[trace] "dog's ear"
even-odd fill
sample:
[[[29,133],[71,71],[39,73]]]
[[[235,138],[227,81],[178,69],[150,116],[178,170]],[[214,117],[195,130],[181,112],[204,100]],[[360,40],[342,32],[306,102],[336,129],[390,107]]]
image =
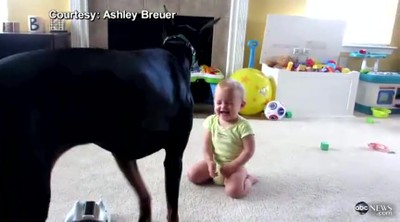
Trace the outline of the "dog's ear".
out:
[[[190,30],[194,32],[198,31],[197,30],[191,26],[189,25],[179,25],[176,27],[181,28],[185,28]]]
[[[172,27],[175,27],[174,19],[166,19],[172,22],[171,23]],[[169,12],[165,4],[162,6],[164,7],[164,11],[165,13]]]
[[[163,41],[171,34],[171,30],[175,29],[174,28],[174,23],[173,19],[165,19],[164,21],[163,19],[162,32],[162,41]],[[166,5],[163,5],[164,9],[164,10],[167,14],[168,11]]]
[[[217,19],[211,21],[207,23],[199,29],[199,35],[201,35],[204,30],[210,28],[212,28],[215,24],[219,22],[221,18],[217,18]]]
[[[162,24],[162,41],[164,41],[168,36],[167,29],[166,31],[165,24],[165,19]]]

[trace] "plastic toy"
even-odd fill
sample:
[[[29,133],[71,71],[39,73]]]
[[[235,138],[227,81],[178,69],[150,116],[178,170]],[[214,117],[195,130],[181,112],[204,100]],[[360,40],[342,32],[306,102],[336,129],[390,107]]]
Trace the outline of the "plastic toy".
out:
[[[272,120],[279,120],[285,117],[286,112],[286,108],[283,105],[283,104],[278,101],[270,101],[266,106],[264,110],[264,114],[267,119]]]
[[[98,222],[111,222],[111,217],[105,206],[104,202],[101,200],[97,202],[93,201],[80,201],[80,200],[75,203],[73,207],[67,215],[65,221],[63,222],[81,222],[85,221]]]
[[[326,63],[326,66],[331,67],[334,69],[336,69],[336,62],[334,61],[328,61],[328,63]]]
[[[196,82],[199,80],[203,80],[210,85],[211,93],[209,100],[212,105],[214,103],[212,103],[214,96],[215,88],[217,84],[225,78],[225,77],[219,69],[215,68],[205,65],[200,65],[197,70],[192,70],[191,73],[191,83]]]
[[[270,58],[266,63],[269,67],[282,69],[286,69],[287,71],[306,72],[317,72],[340,73],[349,73],[351,70],[347,68],[338,66],[335,60],[330,60],[326,61],[326,63],[322,63],[317,60],[311,58],[307,58],[303,63],[289,56],[280,56],[278,57]]]
[[[325,142],[321,142],[320,146],[321,150],[326,151],[330,150],[329,149],[329,143]]]
[[[293,114],[291,111],[286,111],[285,117],[288,118],[292,118]]]
[[[192,71],[191,74],[191,82],[194,82],[200,79],[202,79],[206,82],[211,84],[215,84],[219,83],[223,78],[224,80],[224,76],[220,70],[216,68],[210,67],[205,65],[201,65],[203,66],[200,66],[200,70],[197,72]]]
[[[248,43],[248,45],[250,49],[250,54],[249,63],[248,67],[250,68],[254,68],[254,64],[255,52],[256,48],[258,45],[258,41],[254,40],[249,40]]]
[[[266,76],[260,71],[256,69],[250,68],[245,68],[237,71],[229,77],[241,83],[245,90],[245,95],[246,105],[241,109],[240,114],[247,115],[253,115],[262,112],[268,102],[274,99],[275,91],[275,85],[273,79]]]
[[[347,73],[351,72],[352,71],[348,68],[344,68],[340,69],[343,70],[341,72],[346,74]]]
[[[266,104],[270,101],[274,99],[275,95],[275,84],[272,77],[268,77],[258,70],[251,67],[247,68],[240,69],[233,73],[230,78],[235,80],[241,83],[245,90],[245,95],[246,105],[241,109],[240,114],[245,115],[252,115],[257,114],[263,111]],[[254,49],[258,44],[258,42],[254,40],[249,40],[248,45],[253,49],[252,53],[254,53]],[[249,60],[254,60],[254,55],[250,55]],[[254,65],[254,61],[249,61],[249,66]]]
[[[373,53],[371,53],[364,49],[362,49],[358,52],[353,52],[349,53],[349,56],[355,58],[361,58],[363,59],[360,71],[360,73],[364,74],[370,72],[370,71],[377,72],[378,72],[379,67],[379,63],[380,59],[382,59],[387,58],[387,54]],[[372,67],[368,67],[367,64],[367,59],[375,59],[374,66]]]
[[[313,67],[315,65],[315,61],[313,59],[309,58],[306,60],[306,66],[309,67]]]
[[[289,71],[292,70],[294,64],[291,60],[290,62],[288,62],[286,69],[287,70]]]
[[[366,122],[371,124],[375,123],[375,120],[373,118],[369,117],[366,119]]]
[[[367,53],[366,49],[360,49],[359,52],[361,54],[366,54]]]
[[[372,113],[371,107],[379,107],[389,109],[391,112],[391,114],[400,114],[400,73],[390,72],[368,72],[370,73],[360,75],[355,106],[356,111],[371,115]]]
[[[389,116],[391,112],[391,110],[389,109],[376,107],[372,107],[371,109],[372,113],[373,116],[379,118],[385,118],[389,117]]]
[[[368,145],[369,149],[374,150],[379,152],[383,152],[391,154],[395,154],[395,152],[390,150],[387,146],[379,143],[369,143]]]

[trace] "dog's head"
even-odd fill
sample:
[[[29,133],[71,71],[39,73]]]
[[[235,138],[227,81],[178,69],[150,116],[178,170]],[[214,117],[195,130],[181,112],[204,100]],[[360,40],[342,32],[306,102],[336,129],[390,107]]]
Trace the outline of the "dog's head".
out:
[[[208,29],[210,29],[221,19],[218,18],[206,23],[199,28],[195,28],[187,24],[178,24],[172,19],[165,20],[163,30],[163,34],[162,36],[164,44],[170,43],[179,44],[183,44],[187,46],[190,50],[191,58],[191,67],[196,66],[197,64],[197,57],[198,53],[202,51],[201,38],[209,38],[212,36],[207,36],[207,32],[204,32]],[[165,12],[169,12],[168,11],[165,5],[164,5]]]

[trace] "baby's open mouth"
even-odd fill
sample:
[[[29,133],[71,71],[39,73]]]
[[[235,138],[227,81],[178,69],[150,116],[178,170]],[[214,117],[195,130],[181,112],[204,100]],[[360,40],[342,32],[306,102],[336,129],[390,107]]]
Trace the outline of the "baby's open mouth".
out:
[[[229,111],[220,111],[220,114],[227,115],[225,114],[229,114]]]

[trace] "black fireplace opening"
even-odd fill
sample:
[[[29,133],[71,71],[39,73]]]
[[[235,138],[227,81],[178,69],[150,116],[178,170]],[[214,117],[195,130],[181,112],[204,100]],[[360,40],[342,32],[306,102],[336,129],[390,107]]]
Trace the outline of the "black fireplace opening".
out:
[[[139,12],[134,22],[130,19],[112,19],[108,20],[108,49],[125,50],[136,50],[160,47],[163,41],[162,32],[163,34],[163,24],[168,22],[170,22],[162,19],[142,19]],[[199,65],[211,65],[212,46],[213,36],[213,28],[208,28],[202,34],[202,38],[195,40],[200,44],[196,51]],[[213,21],[215,17],[191,16],[183,16],[175,15],[174,20],[175,26],[179,26],[188,25],[198,30],[208,22]],[[197,36],[185,36],[190,40]]]
[[[142,19],[139,12],[134,22],[130,19],[108,19],[108,48],[114,50],[125,50],[125,51],[146,49],[151,48],[156,48],[161,46],[163,41],[163,26],[167,21],[160,19]],[[196,54],[199,65],[211,65],[213,34],[213,29],[210,28],[203,31],[202,38],[196,40],[198,43]],[[195,103],[204,103],[208,104],[212,103],[210,85],[201,80],[191,84],[191,88]],[[214,20],[214,17],[197,16],[189,16],[175,15],[174,20],[175,26],[179,26],[188,25],[198,30],[208,22]],[[198,36],[186,36],[191,42],[191,39]],[[165,26],[167,30],[169,26]]]

